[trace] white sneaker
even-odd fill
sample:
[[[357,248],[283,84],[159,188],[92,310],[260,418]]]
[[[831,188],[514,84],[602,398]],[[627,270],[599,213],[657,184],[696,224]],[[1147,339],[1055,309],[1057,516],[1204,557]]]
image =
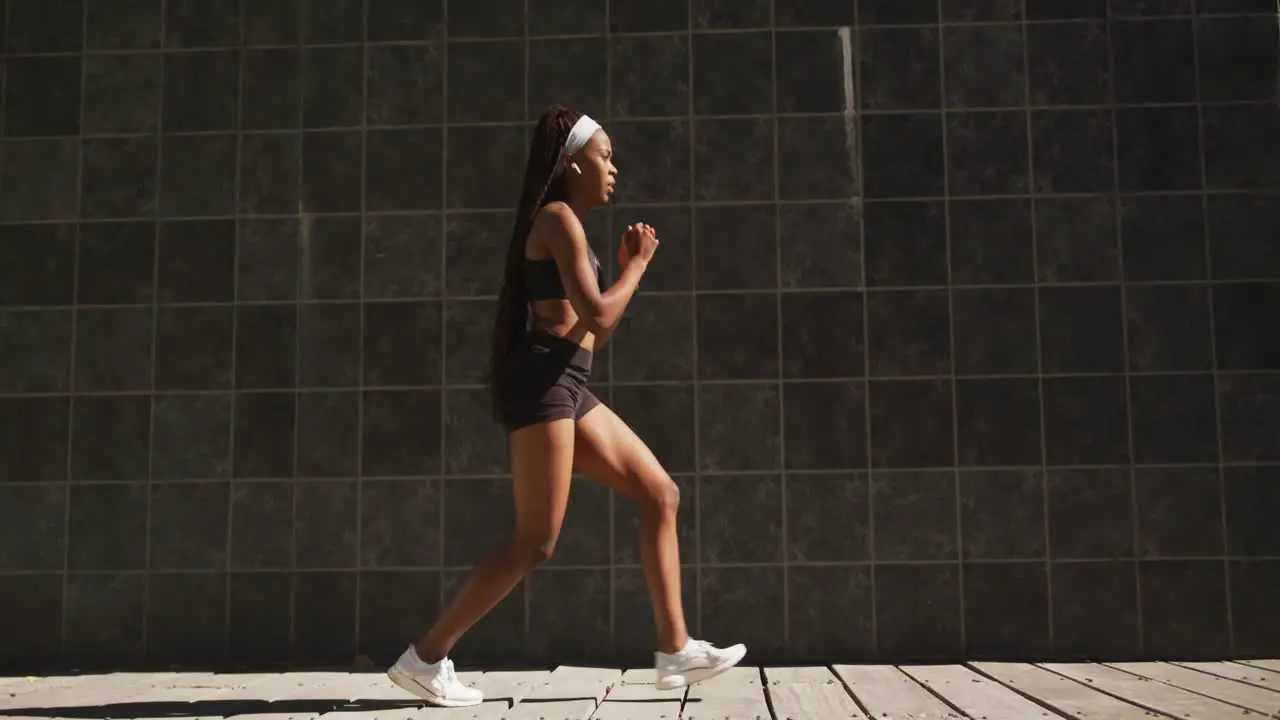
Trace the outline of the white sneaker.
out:
[[[740,643],[723,649],[718,648],[707,642],[690,638],[684,649],[672,654],[655,651],[656,687],[661,690],[675,689],[713,678],[738,664],[746,654],[746,647]]]
[[[483,692],[460,683],[452,663],[447,657],[436,663],[429,664],[421,660],[412,644],[387,671],[388,678],[400,687],[431,704],[442,707],[461,707],[477,705],[483,701]]]

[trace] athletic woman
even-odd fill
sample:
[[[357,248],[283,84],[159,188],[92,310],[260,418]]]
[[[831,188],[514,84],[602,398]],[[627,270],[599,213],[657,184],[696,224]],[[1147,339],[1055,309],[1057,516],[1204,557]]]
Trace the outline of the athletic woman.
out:
[[[490,364],[490,385],[496,416],[508,433],[516,517],[513,539],[481,562],[433,627],[404,652],[387,674],[395,683],[432,704],[450,707],[481,703],[482,693],[459,682],[448,653],[463,634],[511,591],[515,584],[552,555],[566,509],[572,474],[575,470],[610,487],[637,504],[641,518],[640,549],[659,642],[655,655],[656,686],[668,690],[708,679],[736,665],[747,652],[742,644],[722,649],[688,636],[682,605],[677,525],[678,489],[647,445],[587,388],[594,351],[613,333],[659,245],[654,229],[644,223],[627,227],[618,250],[620,278],[605,290],[599,262],[588,243],[581,220],[589,209],[609,202],[617,175],[610,138],[589,116],[553,104],[542,115],[534,132],[499,299]]]

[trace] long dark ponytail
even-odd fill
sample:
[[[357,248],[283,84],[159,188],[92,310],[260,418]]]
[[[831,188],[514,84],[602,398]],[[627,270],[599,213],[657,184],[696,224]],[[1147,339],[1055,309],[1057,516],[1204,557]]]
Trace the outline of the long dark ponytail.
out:
[[[498,411],[502,385],[506,378],[505,367],[509,354],[520,342],[527,331],[530,313],[523,269],[525,242],[537,212],[545,203],[565,199],[564,173],[556,174],[560,154],[573,127],[582,114],[559,105],[551,105],[542,114],[532,136],[523,183],[506,260],[504,274],[495,318],[488,379],[495,415]]]

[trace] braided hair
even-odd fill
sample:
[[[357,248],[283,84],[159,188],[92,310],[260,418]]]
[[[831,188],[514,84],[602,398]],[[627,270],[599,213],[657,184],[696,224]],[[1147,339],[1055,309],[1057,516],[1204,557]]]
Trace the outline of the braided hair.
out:
[[[510,241],[494,324],[488,382],[495,415],[498,409],[507,360],[513,348],[517,347],[528,330],[530,311],[523,269],[525,242],[538,210],[548,202],[567,200],[565,173],[557,173],[557,164],[570,132],[583,113],[554,104],[544,110],[535,128],[530,145],[525,174]]]

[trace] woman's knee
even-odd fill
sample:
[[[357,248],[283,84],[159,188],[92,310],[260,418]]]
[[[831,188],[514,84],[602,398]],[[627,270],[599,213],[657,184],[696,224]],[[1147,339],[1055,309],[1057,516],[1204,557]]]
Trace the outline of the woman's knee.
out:
[[[661,477],[649,479],[640,484],[645,489],[640,503],[644,512],[658,516],[673,516],[677,514],[680,503],[680,491],[678,486],[670,477],[663,473]]]
[[[518,535],[513,542],[514,551],[519,562],[522,566],[531,569],[549,561],[554,553],[556,542],[556,537],[541,535]]]

